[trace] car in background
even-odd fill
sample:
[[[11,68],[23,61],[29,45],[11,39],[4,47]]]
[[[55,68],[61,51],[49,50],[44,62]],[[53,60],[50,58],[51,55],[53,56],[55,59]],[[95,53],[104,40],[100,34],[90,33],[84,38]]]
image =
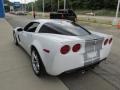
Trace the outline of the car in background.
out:
[[[43,74],[43,72],[46,72],[51,75],[59,75],[65,72],[67,72],[76,69],[92,66],[96,67],[99,63],[105,60],[108,56],[110,52],[112,44],[112,35],[109,35],[97,32],[87,30],[78,24],[72,21],[66,20],[56,19],[37,19],[39,20],[34,20],[27,24],[24,28],[20,27],[16,27],[13,31],[13,35],[15,44],[23,47],[31,57],[31,61],[33,70],[36,75],[39,76]]]
[[[27,11],[16,11],[15,14],[18,15],[27,15]]]
[[[15,14],[15,11],[10,11],[9,13],[11,14]]]
[[[11,11],[8,13],[12,14],[17,15],[27,15],[29,13],[26,11]]]
[[[75,22],[77,20],[77,16],[73,10],[69,9],[60,9],[56,12],[51,12],[50,15],[50,19],[65,19],[70,20]]]

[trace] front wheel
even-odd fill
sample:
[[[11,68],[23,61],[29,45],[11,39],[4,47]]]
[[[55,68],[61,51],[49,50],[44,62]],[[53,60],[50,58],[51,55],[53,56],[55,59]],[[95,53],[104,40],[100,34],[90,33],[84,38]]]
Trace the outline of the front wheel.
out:
[[[45,71],[44,66],[38,53],[36,49],[33,49],[31,53],[31,57],[32,61],[31,59],[32,67],[34,72],[37,76],[41,76],[44,72]]]
[[[15,44],[18,45],[17,36],[16,38],[15,32],[13,32],[13,36]]]

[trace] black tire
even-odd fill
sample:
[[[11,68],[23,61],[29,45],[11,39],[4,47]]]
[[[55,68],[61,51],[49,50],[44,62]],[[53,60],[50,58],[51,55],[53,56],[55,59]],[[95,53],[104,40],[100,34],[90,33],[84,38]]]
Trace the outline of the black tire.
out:
[[[31,51],[31,60],[32,68],[36,76],[40,77],[41,76],[45,74],[45,68],[42,62],[41,58],[39,54],[35,48],[34,47]]]
[[[17,39],[16,34],[15,36],[15,32],[13,32],[14,43],[17,45],[19,45]]]

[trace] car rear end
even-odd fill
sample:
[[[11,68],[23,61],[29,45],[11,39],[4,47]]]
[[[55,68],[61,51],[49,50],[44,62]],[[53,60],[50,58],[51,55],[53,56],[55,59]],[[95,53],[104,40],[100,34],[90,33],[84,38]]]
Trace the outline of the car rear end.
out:
[[[100,62],[106,58],[107,58],[108,55],[110,51],[112,43],[112,36],[101,37],[93,38],[95,36],[93,35],[88,38],[84,37],[86,38],[77,37],[77,40],[72,40],[71,38],[71,41],[65,41],[63,40],[57,49],[57,51],[54,55],[54,57],[49,68],[48,73],[52,75],[58,75],[64,72],[65,72],[75,69],[84,67],[95,64],[96,63]]]
[[[107,58],[108,55],[110,51],[112,43],[112,36],[95,32],[90,32],[84,28],[77,24],[73,22],[58,20],[60,21],[56,21],[49,23],[44,24],[53,29],[51,30],[56,30],[54,31],[58,33],[48,34],[49,33],[43,34],[43,38],[39,38],[43,40],[44,45],[42,45],[45,49],[49,50],[49,53],[44,52],[45,54],[41,56],[44,56],[44,58],[43,58],[46,69],[47,72],[52,75],[58,75],[64,72],[79,68],[88,66],[100,62],[106,58]]]

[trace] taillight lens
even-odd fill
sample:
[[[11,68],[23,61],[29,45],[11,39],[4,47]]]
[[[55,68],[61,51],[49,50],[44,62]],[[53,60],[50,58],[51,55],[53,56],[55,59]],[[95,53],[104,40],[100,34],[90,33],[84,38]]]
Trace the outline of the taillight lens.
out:
[[[60,49],[61,54],[67,54],[70,50],[70,46],[68,45],[64,45],[61,49],[61,51]]]
[[[111,37],[109,40],[109,44],[111,44],[113,39]]]
[[[81,46],[80,44],[77,44],[73,46],[72,51],[74,52],[78,52],[80,50]]]
[[[107,38],[104,42],[104,45],[107,45],[108,41],[108,40]]]

